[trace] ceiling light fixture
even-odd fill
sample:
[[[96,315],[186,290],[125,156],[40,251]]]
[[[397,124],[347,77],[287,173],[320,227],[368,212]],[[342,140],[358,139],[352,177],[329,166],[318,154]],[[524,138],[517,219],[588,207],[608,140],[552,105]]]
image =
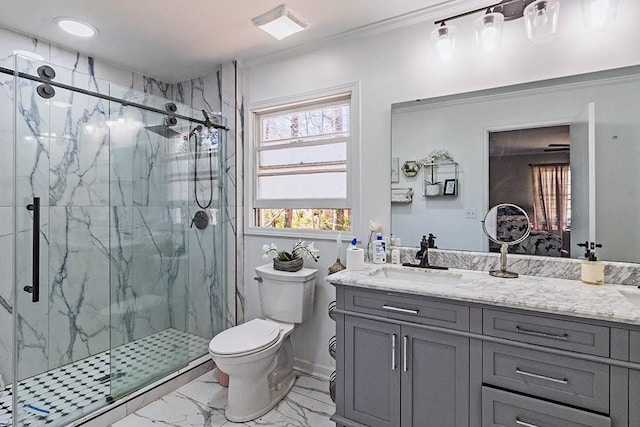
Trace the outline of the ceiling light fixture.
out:
[[[582,0],[582,5],[583,17],[585,28],[590,29],[602,27],[606,24],[614,21],[617,12],[618,0]]]
[[[75,36],[80,37],[86,38],[94,36],[97,32],[96,28],[89,24],[78,20],[73,18],[62,17],[58,17],[53,20],[59,28],[68,33]]]
[[[262,30],[268,33],[279,40],[306,29],[310,26],[307,20],[298,13],[294,11],[284,4],[283,4],[253,19],[252,22]]]

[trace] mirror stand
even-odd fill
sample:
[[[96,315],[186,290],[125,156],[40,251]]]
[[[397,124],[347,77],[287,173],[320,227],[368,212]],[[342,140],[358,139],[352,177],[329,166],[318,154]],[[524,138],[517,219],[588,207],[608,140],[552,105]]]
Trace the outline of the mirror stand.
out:
[[[501,256],[500,257],[501,266],[500,270],[490,270],[489,273],[491,276],[503,278],[515,278],[519,277],[518,273],[507,271],[506,267],[507,261],[507,255],[509,244],[507,243],[502,243],[500,249]]]

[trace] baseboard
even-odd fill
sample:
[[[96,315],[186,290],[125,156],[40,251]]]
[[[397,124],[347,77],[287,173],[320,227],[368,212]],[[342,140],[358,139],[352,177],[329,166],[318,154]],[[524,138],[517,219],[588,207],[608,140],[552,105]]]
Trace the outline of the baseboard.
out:
[[[320,378],[328,381],[331,374],[335,371],[335,367],[327,366],[320,365],[309,361],[296,358],[294,362],[294,369],[302,373]]]

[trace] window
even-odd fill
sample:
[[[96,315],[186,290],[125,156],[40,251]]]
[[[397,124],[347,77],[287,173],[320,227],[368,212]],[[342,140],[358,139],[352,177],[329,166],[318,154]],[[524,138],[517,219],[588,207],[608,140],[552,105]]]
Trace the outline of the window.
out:
[[[352,145],[351,118],[351,92],[317,98],[293,104],[273,106],[254,111],[255,142],[253,148],[254,163],[253,196],[253,225],[257,227],[317,230],[351,230],[350,154]]]
[[[571,200],[570,169],[569,164],[545,164],[541,165],[531,165],[534,197],[534,204],[535,220],[538,229],[551,232],[556,231],[565,231],[570,227],[571,219]]]

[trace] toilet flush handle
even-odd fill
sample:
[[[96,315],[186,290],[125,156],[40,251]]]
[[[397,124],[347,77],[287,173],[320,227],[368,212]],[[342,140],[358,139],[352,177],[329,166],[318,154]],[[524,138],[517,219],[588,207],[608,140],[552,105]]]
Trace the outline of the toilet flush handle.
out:
[[[260,277],[254,277],[254,281],[255,279],[257,282],[261,282],[264,280]]]

